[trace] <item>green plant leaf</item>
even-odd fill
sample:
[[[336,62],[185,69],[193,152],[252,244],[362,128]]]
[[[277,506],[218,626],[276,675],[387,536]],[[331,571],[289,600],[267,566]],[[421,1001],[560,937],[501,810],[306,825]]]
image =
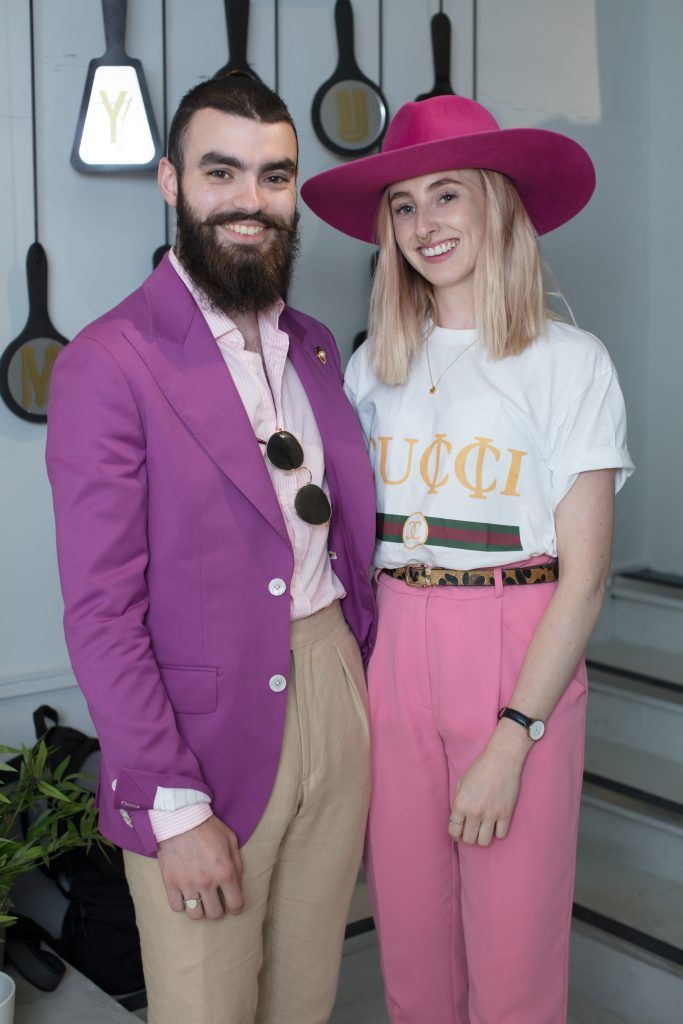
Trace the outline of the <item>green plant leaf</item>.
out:
[[[49,796],[57,800],[64,802],[64,801],[69,802],[69,797],[48,782],[41,780],[38,783],[38,788],[44,795]]]
[[[48,754],[48,750],[44,740],[41,739],[34,748],[35,754],[35,768],[36,774],[43,774],[44,772]]]
[[[54,779],[61,782],[65,772],[69,765],[70,761],[70,757],[68,755],[57,767],[54,772]]]
[[[32,748],[24,746],[20,749],[21,763],[19,771],[10,778],[7,774],[0,777],[0,927],[13,922],[14,918],[9,913],[8,894],[11,886],[21,874],[33,870],[41,862],[45,864],[66,851],[78,848],[89,849],[94,845],[103,850],[112,845],[99,834],[93,794],[79,785],[76,774],[68,774],[68,759],[64,759],[53,771],[48,764],[48,756],[54,752],[42,741]],[[30,820],[24,836],[19,826],[19,822],[25,813]],[[16,749],[0,746],[0,752],[15,754]]]

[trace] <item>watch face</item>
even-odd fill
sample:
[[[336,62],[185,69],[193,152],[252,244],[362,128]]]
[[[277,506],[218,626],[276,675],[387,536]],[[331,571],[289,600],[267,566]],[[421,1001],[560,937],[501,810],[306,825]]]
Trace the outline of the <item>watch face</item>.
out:
[[[543,735],[545,730],[545,726],[543,722],[539,720],[535,720],[528,726],[528,732],[531,739],[535,741],[539,740]]]

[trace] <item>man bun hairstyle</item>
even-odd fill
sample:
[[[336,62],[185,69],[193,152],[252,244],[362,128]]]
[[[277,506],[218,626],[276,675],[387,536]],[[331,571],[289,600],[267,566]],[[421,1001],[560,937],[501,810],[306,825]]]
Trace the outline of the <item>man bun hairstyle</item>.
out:
[[[184,161],[184,137],[190,121],[194,114],[203,109],[214,109],[229,114],[265,123],[287,122],[294,132],[298,148],[298,138],[293,120],[286,105],[281,97],[261,82],[237,71],[219,76],[200,83],[187,92],[181,101],[171,122],[168,139],[167,157],[178,173],[182,173]]]

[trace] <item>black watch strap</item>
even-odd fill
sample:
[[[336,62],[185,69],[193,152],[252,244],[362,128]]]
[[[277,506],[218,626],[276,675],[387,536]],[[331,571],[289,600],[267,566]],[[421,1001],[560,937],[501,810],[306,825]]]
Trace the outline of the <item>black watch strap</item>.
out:
[[[498,713],[498,719],[508,718],[516,722],[527,730],[534,720],[534,719],[510,707],[502,707]]]

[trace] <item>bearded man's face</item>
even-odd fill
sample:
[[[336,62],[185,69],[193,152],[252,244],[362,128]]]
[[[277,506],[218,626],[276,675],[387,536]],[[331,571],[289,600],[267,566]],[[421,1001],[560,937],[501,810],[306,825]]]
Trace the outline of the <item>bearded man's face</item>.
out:
[[[177,253],[187,271],[215,307],[227,313],[262,309],[271,305],[287,291],[299,245],[296,200],[296,140],[291,126],[285,122],[269,124],[207,108],[194,114],[185,131],[183,173],[176,176]]]

